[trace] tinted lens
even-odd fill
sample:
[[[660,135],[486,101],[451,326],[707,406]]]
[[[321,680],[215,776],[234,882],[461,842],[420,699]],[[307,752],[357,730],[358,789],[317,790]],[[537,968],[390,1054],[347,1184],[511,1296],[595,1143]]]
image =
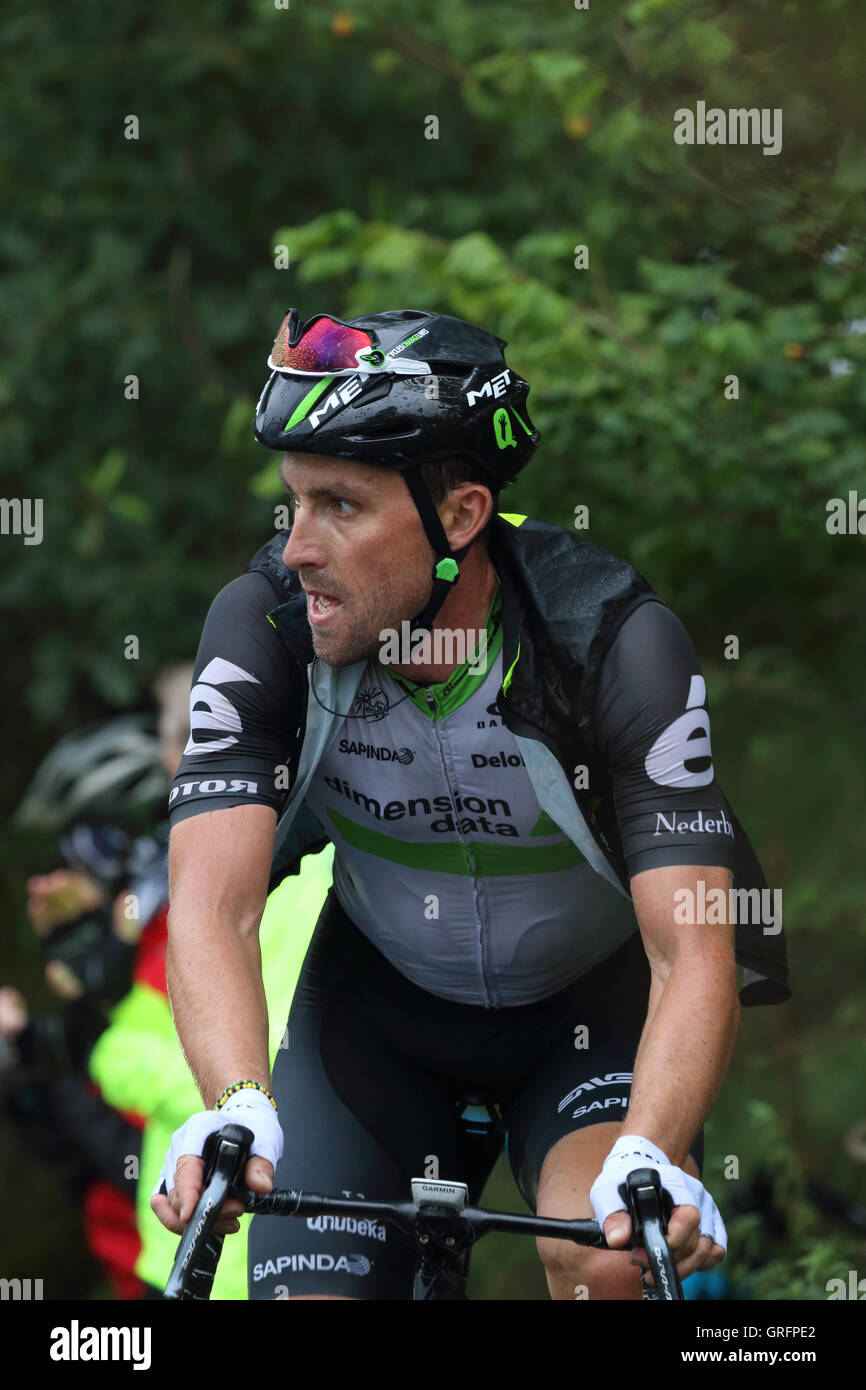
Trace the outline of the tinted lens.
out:
[[[358,370],[356,353],[373,347],[369,334],[326,317],[319,317],[303,335],[295,347],[289,347],[289,315],[287,314],[276,337],[270,360],[271,366],[276,369],[283,368],[316,373],[343,370]]]

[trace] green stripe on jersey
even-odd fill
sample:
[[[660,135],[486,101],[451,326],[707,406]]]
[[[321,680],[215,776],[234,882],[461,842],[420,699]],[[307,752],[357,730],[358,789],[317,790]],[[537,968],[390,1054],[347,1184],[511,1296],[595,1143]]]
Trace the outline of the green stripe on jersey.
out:
[[[338,833],[353,847],[378,858],[416,870],[481,877],[551,873],[576,866],[584,861],[584,857],[571,841],[549,846],[516,846],[510,841],[500,844],[477,841],[464,842],[456,841],[408,843],[362,826],[328,806],[328,813]]]

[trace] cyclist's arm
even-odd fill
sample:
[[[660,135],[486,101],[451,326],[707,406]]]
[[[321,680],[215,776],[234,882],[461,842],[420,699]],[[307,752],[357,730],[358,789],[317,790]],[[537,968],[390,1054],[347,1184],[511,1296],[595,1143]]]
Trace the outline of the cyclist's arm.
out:
[[[228,584],[214,600],[205,623],[196,660],[190,699],[190,738],[177,771],[170,796],[170,906],[168,922],[167,984],[175,1023],[182,1046],[206,1107],[211,1107],[226,1086],[243,1079],[269,1083],[267,1023],[257,930],[266,900],[277,819],[286,792],[278,788],[277,770],[285,763],[301,722],[299,673],[266,615],[275,598],[266,576],[249,573]]]
[[[630,880],[633,902],[651,969],[650,1005],[635,1062],[630,1105],[624,1121],[624,1132],[642,1135],[656,1144],[679,1168],[718,1093],[730,1063],[739,1023],[740,1009],[737,993],[732,924],[682,924],[675,921],[674,894],[687,889],[698,902],[702,894],[722,889],[726,903],[732,875],[725,867],[688,865],[647,870]]]
[[[247,805],[206,813],[182,821],[172,829],[170,845],[171,905],[168,918],[167,987],[179,1041],[207,1109],[212,1107],[224,1089],[238,1080],[256,1080],[270,1090],[268,1023],[257,929],[265,904],[277,814],[269,806]],[[151,1208],[166,1227],[180,1235],[191,1216],[202,1190],[203,1164],[196,1146],[178,1160],[174,1177],[174,1202],[166,1194],[151,1197]],[[251,1189],[264,1192],[272,1187],[273,1164],[255,1155],[246,1163],[245,1180]],[[237,1233],[241,1202],[228,1200],[215,1230],[217,1234]]]
[[[624,1130],[654,1141],[679,1167],[716,1096],[729,1063],[739,1018],[734,951],[734,930],[724,910],[720,924],[700,909],[714,889],[721,889],[726,909],[733,864],[733,830],[713,771],[706,693],[694,647],[681,621],[662,604],[644,603],[622,624],[601,667],[595,713],[597,736],[611,776],[635,911],[651,970],[651,987],[647,1018],[635,1064],[631,1103]],[[695,906],[694,918],[710,917],[710,921],[684,920],[689,901]]]
[[[257,931],[266,900],[277,814],[267,805],[245,805],[210,812],[179,822],[170,833],[170,905],[166,975],[170,1002],[180,1042],[206,1107],[212,1107],[226,1086],[245,1078],[269,1087],[268,1022]]]
[[[720,1087],[730,1061],[739,1021],[733,930],[725,910],[718,924],[706,909],[709,894],[721,890],[711,902],[729,904],[734,832],[713,770],[706,693],[694,647],[682,623],[660,603],[647,602],[630,615],[619,630],[601,667],[595,713],[597,735],[611,776],[634,908],[652,973],[648,1012],[634,1065],[631,1100],[621,1133],[653,1142],[674,1167],[679,1169]],[[724,1257],[723,1228],[713,1201],[698,1184],[702,1210],[687,1202],[676,1207],[671,1217],[667,1239],[680,1264],[699,1253],[703,1261],[714,1263]],[[608,1240],[618,1246],[627,1241],[631,1223],[625,1214],[614,1212],[604,1224]]]
[[[286,795],[282,773],[296,744],[303,718],[303,690],[297,662],[289,655],[266,616],[275,599],[264,575],[249,573],[225,586],[210,608],[197,655],[190,704],[190,736],[170,796],[170,906],[168,922],[167,985],[178,1037],[207,1109],[228,1085],[244,1079],[269,1086],[268,1023],[257,930],[267,897],[277,819]],[[152,1197],[152,1208],[168,1228],[179,1232],[190,1215],[201,1188],[201,1147],[195,1147],[175,1165],[175,1205],[162,1195]],[[268,1191],[273,1171],[270,1161],[254,1154],[246,1167],[248,1186]],[[241,1208],[232,1201],[223,1210],[227,1217]],[[218,1231],[236,1228],[236,1223],[217,1226]]]

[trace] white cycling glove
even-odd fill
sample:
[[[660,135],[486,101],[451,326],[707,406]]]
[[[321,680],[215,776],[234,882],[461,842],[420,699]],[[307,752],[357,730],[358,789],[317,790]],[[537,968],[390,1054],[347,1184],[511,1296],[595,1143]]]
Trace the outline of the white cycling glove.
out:
[[[659,1173],[662,1187],[670,1194],[674,1206],[689,1205],[696,1207],[699,1213],[699,1234],[709,1236],[726,1251],[727,1247],[726,1231],[716,1204],[699,1180],[672,1165],[666,1155],[651,1142],[640,1136],[624,1135],[619,1138],[605,1161],[602,1171],[590,1189],[590,1200],[597,1220],[602,1227],[608,1216],[619,1210],[628,1211],[618,1189],[632,1170],[644,1167],[656,1168]]]
[[[276,1112],[268,1098],[260,1091],[249,1088],[233,1094],[218,1112],[213,1109],[196,1113],[173,1133],[167,1155],[152,1195],[169,1194],[175,1185],[175,1171],[181,1155],[201,1156],[206,1139],[212,1133],[220,1130],[225,1124],[234,1122],[250,1129],[255,1136],[250,1155],[258,1155],[272,1163],[275,1171],[283,1150],[283,1135]]]

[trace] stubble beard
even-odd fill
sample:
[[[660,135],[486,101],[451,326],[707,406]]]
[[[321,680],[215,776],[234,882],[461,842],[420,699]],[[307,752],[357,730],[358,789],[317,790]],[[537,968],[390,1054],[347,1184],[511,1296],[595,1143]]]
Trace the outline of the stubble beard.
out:
[[[405,576],[377,588],[376,592],[353,598],[350,630],[337,636],[321,631],[310,625],[313,649],[316,657],[334,667],[341,668],[360,662],[378,659],[383,643],[380,633],[387,628],[401,632],[401,622],[415,617],[425,606],[429,598],[431,581],[422,575],[407,592]]]

